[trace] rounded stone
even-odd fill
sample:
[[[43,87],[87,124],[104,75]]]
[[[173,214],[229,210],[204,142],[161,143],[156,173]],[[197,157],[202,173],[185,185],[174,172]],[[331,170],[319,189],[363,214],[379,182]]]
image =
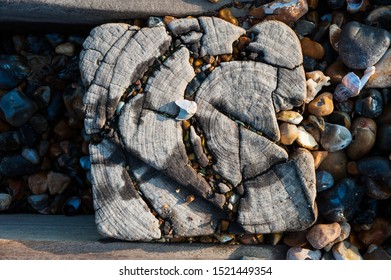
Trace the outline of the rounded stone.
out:
[[[301,247],[305,246],[308,242],[308,241],[306,237],[308,232],[308,230],[304,230],[302,231],[290,232],[286,233],[283,240],[284,244],[290,247]]]
[[[297,35],[302,36],[310,35],[313,34],[316,29],[316,27],[314,23],[310,21],[306,20],[299,20],[295,23],[295,27],[294,29]]]
[[[338,60],[333,63],[326,69],[325,74],[326,75],[330,77],[330,82],[335,85],[341,83],[343,77],[349,72],[349,68],[340,60]]]
[[[48,188],[51,195],[63,193],[70,183],[71,180],[69,176],[65,174],[57,172],[50,171],[48,174],[47,179]]]
[[[352,136],[350,132],[346,127],[338,125],[327,123],[325,125],[325,129],[321,134],[321,144],[324,149],[330,152],[333,152],[341,150],[347,147],[352,141]]]
[[[333,187],[318,194],[318,198],[317,198],[319,213],[329,221],[332,222],[346,222],[352,219],[355,213],[358,209],[360,203],[364,194],[364,189],[357,181],[350,178],[343,178],[338,184]]]
[[[357,167],[360,173],[361,174],[369,177],[378,178],[378,179],[383,178],[390,177],[391,175],[391,163],[387,157],[385,156],[371,156],[363,158],[357,162]]]
[[[328,153],[327,151],[313,151],[311,152],[312,154],[314,159],[314,163],[315,169],[319,169],[318,168],[325,158],[327,157]]]
[[[278,120],[298,125],[303,119],[303,116],[299,113],[295,111],[280,111],[280,112],[276,114],[276,116]]]
[[[379,200],[383,200],[387,199],[391,197],[391,189],[386,188],[382,183],[372,178],[363,175],[362,179],[365,185],[366,195],[372,198]]]
[[[34,195],[30,195],[27,200],[31,207],[38,212],[42,214],[49,214],[50,206],[50,200],[49,195],[45,193],[45,194]]]
[[[338,243],[333,246],[332,251],[333,255],[336,260],[361,260],[363,259],[357,247],[347,241],[343,241]]]
[[[48,189],[47,178],[47,174],[41,172],[29,176],[28,179],[28,185],[31,192],[36,195],[45,193]]]
[[[332,94],[328,92],[325,92],[315,97],[315,99],[310,102],[308,106],[308,111],[309,113],[319,117],[330,115],[333,111],[334,110],[333,99],[333,94]]]
[[[347,153],[349,158],[353,160],[357,160],[361,158],[369,153],[373,147],[376,141],[376,134],[377,128],[376,124],[372,119],[368,118],[363,118],[361,117],[354,120],[351,129],[352,138],[353,138],[352,142],[347,149]]]
[[[297,139],[299,135],[299,131],[296,125],[285,122],[279,126],[280,132],[280,140],[282,144],[286,145],[290,145]]]
[[[382,244],[389,238],[391,237],[391,222],[389,218],[385,218],[380,217],[376,218],[370,229],[359,232],[358,236],[361,241],[365,246],[369,246],[371,244],[381,245]]]
[[[384,124],[379,127],[379,129],[377,141],[377,147],[382,151],[387,153],[391,152],[391,124]]]
[[[11,55],[12,56],[0,55],[0,89],[9,89],[14,88],[28,76],[31,70],[28,66],[25,58],[21,56]]]
[[[312,250],[304,248],[298,247],[291,247],[287,252],[287,260],[320,260],[322,255],[321,251],[319,250]]]
[[[302,147],[311,150],[316,150],[320,147],[319,146],[315,139],[310,133],[306,131],[304,127],[300,126],[298,127],[299,133],[299,135],[297,139],[296,140],[297,144]]]
[[[60,44],[55,48],[55,53],[58,54],[65,55],[71,57],[75,54],[75,49],[76,49],[74,44],[69,42],[64,43]]]
[[[323,160],[318,169],[319,170],[324,170],[329,172],[333,177],[336,183],[337,182],[339,181],[343,178],[347,177],[347,159],[346,152],[343,150],[335,152],[331,153],[328,153],[327,157]]]
[[[358,99],[355,103],[355,113],[364,117],[372,118],[376,118],[380,116],[382,114],[384,105],[383,104],[383,99],[381,94],[378,90],[372,89],[367,91],[360,94],[360,99]]]
[[[26,123],[38,109],[37,105],[30,99],[26,96],[18,89],[15,89],[10,91],[1,97],[0,104],[0,109],[4,115],[4,117],[8,123],[9,123],[13,126],[18,127]]]
[[[366,85],[364,86],[367,88],[386,88],[391,87],[391,50],[388,50],[384,56],[375,64],[375,68],[376,68],[374,73],[369,79]]]
[[[70,116],[78,120],[83,120],[85,116],[85,111],[83,100],[84,92],[84,88],[77,83],[74,83],[70,85],[64,90],[63,96],[64,104]]]
[[[316,188],[317,192],[321,192],[334,186],[334,179],[332,175],[329,172],[325,171],[316,171]]]
[[[389,47],[390,45],[391,35],[386,30],[362,24],[355,21],[353,21],[346,24],[342,29],[339,45],[339,52],[341,60],[350,68],[355,69],[363,69],[375,65],[383,56]]]
[[[0,211],[4,211],[8,209],[12,201],[12,196],[8,194],[4,193],[0,193]]]
[[[336,223],[326,224],[317,224],[312,227],[311,228],[308,233],[306,237],[309,242],[313,248],[317,249],[321,249],[339,237],[341,233],[341,229],[340,224]]]
[[[316,60],[320,60],[324,57],[325,53],[325,51],[322,45],[314,41],[313,41],[307,37],[305,37],[300,40],[300,41],[302,49],[303,55],[307,56]]]

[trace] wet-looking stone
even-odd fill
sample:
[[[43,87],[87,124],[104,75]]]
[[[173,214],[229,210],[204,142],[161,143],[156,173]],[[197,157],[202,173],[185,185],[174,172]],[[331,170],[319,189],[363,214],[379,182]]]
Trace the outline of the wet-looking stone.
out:
[[[91,170],[97,226],[102,235],[127,240],[155,240],[169,236],[197,236],[213,234],[222,230],[219,226],[222,220],[229,221],[230,227],[222,229],[230,233],[266,233],[303,230],[311,226],[317,218],[315,202],[316,189],[315,170],[312,156],[306,149],[288,150],[280,141],[280,132],[276,113],[285,110],[294,110],[303,104],[306,98],[306,86],[300,43],[293,30],[283,23],[271,20],[259,23],[247,31],[221,19],[212,17],[174,19],[166,26],[143,28],[121,24],[105,24],[93,29],[83,46],[80,63],[83,82],[87,90],[84,96],[85,112],[85,130],[93,139],[90,145]],[[196,113],[184,111],[178,119],[180,100],[188,100],[196,103]],[[246,54],[245,59],[238,54],[236,45],[240,37],[253,38],[240,51]],[[226,192],[221,191],[220,185],[228,186]]]

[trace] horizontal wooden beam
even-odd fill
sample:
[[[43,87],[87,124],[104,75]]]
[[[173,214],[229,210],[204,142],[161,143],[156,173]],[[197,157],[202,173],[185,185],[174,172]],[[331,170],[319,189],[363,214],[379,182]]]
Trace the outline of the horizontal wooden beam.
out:
[[[89,259],[93,260],[106,259],[142,259],[146,260],[173,259],[240,259],[245,258],[268,259],[285,259],[287,247],[283,246],[257,245],[241,245],[173,243],[156,243],[122,242],[117,241],[107,242],[102,241],[96,229],[93,216],[80,216],[68,217],[64,216],[20,214],[7,215],[1,214],[0,219],[0,259]]]

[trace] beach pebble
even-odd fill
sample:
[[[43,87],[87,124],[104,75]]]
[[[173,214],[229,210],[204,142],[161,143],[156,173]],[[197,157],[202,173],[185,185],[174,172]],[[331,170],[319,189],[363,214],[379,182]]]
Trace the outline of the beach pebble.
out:
[[[391,38],[390,33],[383,29],[369,26],[353,21],[343,26],[339,43],[339,52],[341,60],[350,68],[355,69],[364,69],[377,63],[383,56],[389,47]]]
[[[51,171],[50,171],[47,176],[47,182],[49,191],[51,195],[58,194],[64,192],[70,183],[71,178],[67,175],[62,173]]]
[[[289,260],[320,260],[322,255],[321,251],[319,250],[312,250],[304,248],[298,247],[292,247],[288,249],[286,259]]]
[[[25,95],[18,89],[15,89],[10,91],[1,97],[0,104],[0,109],[4,115],[4,117],[8,123],[9,123],[13,126],[18,127],[26,123],[38,109],[37,105],[29,98]]]
[[[306,237],[308,232],[308,230],[304,230],[302,231],[290,232],[286,233],[283,240],[284,244],[290,247],[301,247],[305,246],[308,242],[308,241]]]
[[[28,184],[29,188],[33,195],[34,194],[41,194],[45,193],[48,189],[47,178],[47,174],[42,172],[28,176]]]
[[[349,158],[353,160],[357,160],[368,154],[371,150],[375,144],[376,140],[377,127],[375,121],[369,118],[364,118],[360,117],[354,120],[351,128],[352,138],[353,138],[352,142],[347,149],[347,153]]]
[[[279,126],[280,132],[280,140],[282,144],[286,145],[290,145],[297,139],[299,135],[299,131],[296,125],[290,123],[284,122]]]
[[[327,224],[317,224],[311,227],[311,228],[307,234],[307,239],[313,248],[317,249],[321,249],[323,248],[330,243],[340,236],[341,231],[341,227],[338,223],[334,222],[335,223]]]
[[[342,242],[335,244],[332,249],[333,256],[334,256],[336,260],[361,260],[363,259],[359,252],[358,248],[352,244],[347,241],[342,241]]]
[[[379,245],[383,244],[387,239],[391,237],[391,222],[389,218],[377,217],[369,230],[364,230],[360,232],[359,232],[358,236],[361,241],[364,245],[369,246],[370,244],[374,244]]]
[[[336,152],[328,153],[327,157],[323,160],[318,169],[328,171],[333,177],[336,183],[337,182],[341,180],[341,179],[346,177],[347,175],[347,158],[345,150],[341,150]]]
[[[316,141],[312,135],[310,133],[306,131],[304,127],[300,126],[298,127],[299,133],[299,135],[297,139],[296,140],[297,144],[302,147],[311,150],[317,150],[319,147],[318,143]]]
[[[325,158],[327,157],[328,153],[327,151],[311,151],[312,154],[314,159],[314,163],[315,169],[319,169],[318,168]]]
[[[316,171],[316,188],[317,192],[321,192],[334,186],[334,179],[332,175],[329,172],[325,171]]]
[[[383,200],[387,199],[391,197],[391,190],[386,187],[380,182],[370,177],[364,176],[360,177],[364,183],[366,192],[366,195],[371,198],[373,198],[377,200]]]
[[[364,188],[357,181],[350,178],[343,178],[338,184],[331,188],[319,193],[317,198],[318,204],[319,213],[329,221],[332,222],[346,222],[352,219],[354,215],[357,210],[363,196],[364,192]]]
[[[366,88],[386,88],[391,87],[391,50],[388,50],[382,58],[375,65],[376,70],[375,70],[374,74],[370,77],[366,85]]]
[[[342,79],[349,71],[348,67],[340,60],[338,58],[338,60],[334,62],[326,69],[325,74],[326,75],[330,77],[330,82],[335,85],[340,83],[342,80]]]
[[[369,177],[378,178],[385,178],[391,176],[391,164],[390,160],[386,157],[380,156],[369,156],[359,160],[357,163],[357,167],[360,173],[361,174]]]
[[[39,170],[39,165],[36,165],[31,162],[27,160],[22,156],[18,154],[9,154],[11,155],[6,155],[0,159],[0,174],[5,175],[11,177],[17,177],[26,175],[34,173]]]
[[[65,43],[60,44],[55,48],[55,52],[56,54],[65,55],[70,57],[74,56],[75,52],[75,45],[73,43],[67,42]]]
[[[40,160],[39,154],[38,153],[36,149],[32,148],[25,147],[22,151],[21,155],[27,160],[34,164],[39,164]]]
[[[45,193],[46,194],[30,195],[27,200],[31,207],[39,213],[42,214],[49,214],[50,208],[50,200],[49,195]]]
[[[307,37],[305,37],[300,40],[303,55],[305,55],[316,60],[322,60],[325,54],[325,51],[322,45],[317,42],[313,41]]]
[[[28,76],[30,72],[30,69],[25,58],[21,56],[13,55],[10,56],[2,55],[0,57],[0,89],[10,89],[14,88]]]
[[[308,111],[309,113],[319,117],[324,116],[330,115],[333,111],[334,109],[333,100],[333,96],[330,92],[325,92],[317,96],[309,103],[308,107]]]
[[[380,116],[382,114],[383,110],[383,100],[382,95],[378,90],[374,89],[369,90],[361,93],[360,95],[360,99],[358,99],[355,103],[355,113],[356,113],[361,116],[371,118],[376,118]]]
[[[316,25],[312,22],[307,20],[298,20],[295,24],[294,31],[295,31],[297,35],[302,36],[310,35],[313,34],[316,29]]]
[[[299,113],[295,111],[279,111],[276,116],[278,120],[298,125],[303,119],[303,116]]]
[[[85,115],[83,99],[84,93],[84,88],[77,83],[73,83],[66,88],[63,93],[63,97],[65,108],[66,106],[67,111],[72,118],[79,120],[84,120]]]
[[[0,193],[0,211],[4,211],[8,209],[12,201],[12,196],[8,194],[4,193]]]
[[[346,127],[334,124],[326,123],[325,125],[325,129],[321,134],[321,144],[324,149],[330,152],[333,152],[341,150],[345,148],[350,144],[352,140],[352,136],[350,132]]]
[[[350,130],[351,126],[351,118],[349,114],[345,112],[339,111],[334,111],[333,113],[328,116],[328,118],[327,118],[329,123],[340,125],[345,127]]]

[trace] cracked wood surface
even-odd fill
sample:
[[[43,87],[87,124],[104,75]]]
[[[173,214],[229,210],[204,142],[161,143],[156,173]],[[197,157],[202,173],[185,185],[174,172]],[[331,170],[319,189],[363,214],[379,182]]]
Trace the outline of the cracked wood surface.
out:
[[[266,233],[306,229],[316,220],[314,169],[312,156],[301,148],[289,156],[285,147],[278,143],[280,136],[276,112],[302,105],[306,96],[305,78],[299,41],[289,27],[278,21],[262,22],[251,29],[255,35],[247,50],[259,54],[255,60],[222,62],[210,72],[205,71],[196,75],[189,61],[190,53],[201,58],[206,55],[218,56],[232,53],[234,41],[246,34],[245,30],[217,18],[202,17],[172,20],[167,26],[140,29],[122,24],[108,24],[95,28],[85,42],[81,62],[82,76],[87,89],[84,99],[86,111],[85,129],[95,140],[90,144],[94,199],[98,229],[102,235],[127,240],[151,240],[181,236],[203,236],[220,232],[219,224],[222,219],[230,221],[235,233]],[[179,109],[175,102],[182,99],[195,100],[198,110],[188,121],[188,129],[183,122],[175,119]],[[228,184],[232,191],[225,196],[217,187],[218,183]],[[241,197],[237,205],[230,204],[232,194]],[[142,90],[135,90],[136,81]],[[117,110],[120,99],[124,105]],[[244,194],[238,189],[243,186]]]

